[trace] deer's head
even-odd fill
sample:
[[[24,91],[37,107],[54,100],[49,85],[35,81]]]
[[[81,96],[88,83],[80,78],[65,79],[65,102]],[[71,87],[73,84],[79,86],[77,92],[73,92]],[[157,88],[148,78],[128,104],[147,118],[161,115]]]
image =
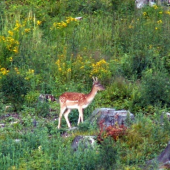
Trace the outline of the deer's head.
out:
[[[101,91],[106,89],[99,83],[101,82],[99,82],[97,77],[92,77],[93,79],[93,86],[97,91]]]

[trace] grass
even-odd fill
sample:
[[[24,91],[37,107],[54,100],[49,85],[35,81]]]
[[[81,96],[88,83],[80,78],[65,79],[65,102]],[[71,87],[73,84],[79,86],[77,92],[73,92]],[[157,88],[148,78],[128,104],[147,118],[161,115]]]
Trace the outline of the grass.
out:
[[[134,9],[134,0],[124,0],[120,2],[113,0],[87,1],[86,0],[78,1],[35,1],[31,0],[27,1],[14,1],[1,1],[0,11],[0,122],[6,125],[0,129],[0,162],[2,169],[103,169],[140,169],[140,165],[145,164],[145,161],[153,158],[163,150],[168,141],[169,135],[169,123],[167,119],[163,119],[164,124],[159,123],[160,117],[163,112],[168,112],[170,99],[169,79],[170,69],[169,50],[170,42],[168,38],[169,32],[170,13],[168,8],[162,7],[156,5],[152,7],[147,6],[140,10]],[[128,135],[120,139],[116,142],[108,139],[101,145],[97,145],[94,150],[89,150],[83,151],[81,147],[78,152],[74,153],[70,146],[73,139],[76,135],[97,135],[99,131],[96,126],[92,127],[88,121],[80,125],[79,130],[73,132],[69,132],[70,137],[66,139],[59,135],[65,132],[67,127],[64,118],[62,124],[64,128],[60,131],[56,130],[59,111],[59,103],[47,103],[41,104],[37,103],[37,99],[40,93],[44,93],[53,94],[57,99],[64,91],[71,91],[87,93],[91,90],[92,84],[91,76],[97,76],[106,90],[96,96],[93,102],[84,112],[85,121],[87,120],[95,108],[104,107],[113,107],[117,109],[125,109],[129,110],[135,114],[136,120],[128,129]],[[77,111],[73,111],[69,117],[74,126],[77,122]],[[114,160],[111,167],[109,162],[110,158]],[[75,18],[80,16],[84,18],[81,20],[76,20]],[[5,111],[7,105],[14,106]],[[49,108],[55,109],[55,112],[49,112]],[[109,158],[104,160],[108,152]],[[111,151],[116,154],[114,156]],[[105,164],[101,163],[105,160]]]

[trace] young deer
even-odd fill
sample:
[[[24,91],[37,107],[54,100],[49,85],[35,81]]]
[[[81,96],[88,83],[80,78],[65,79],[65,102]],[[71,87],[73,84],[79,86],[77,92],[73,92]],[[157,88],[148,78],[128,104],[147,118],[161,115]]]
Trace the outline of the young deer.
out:
[[[93,100],[98,91],[105,90],[103,86],[99,83],[98,79],[93,77],[93,86],[91,92],[88,94],[79,93],[73,92],[66,92],[62,94],[59,98],[60,106],[60,113],[58,123],[58,129],[60,128],[61,124],[61,120],[63,113],[65,118],[65,119],[69,128],[71,128],[71,126],[68,117],[69,114],[72,109],[78,109],[79,113],[78,124],[81,122],[79,121],[83,122],[83,109],[87,107]]]

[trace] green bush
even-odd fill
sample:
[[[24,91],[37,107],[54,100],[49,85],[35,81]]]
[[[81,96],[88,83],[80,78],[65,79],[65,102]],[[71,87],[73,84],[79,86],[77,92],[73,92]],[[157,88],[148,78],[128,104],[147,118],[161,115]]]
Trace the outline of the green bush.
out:
[[[48,102],[38,102],[37,105],[36,109],[35,114],[39,116],[45,117],[49,116],[50,109],[49,104]]]
[[[118,162],[120,158],[120,153],[118,145],[111,137],[106,138],[101,144],[101,147],[99,155],[99,164],[100,168],[116,170],[117,169],[116,165]]]
[[[129,81],[125,79],[122,77],[118,77],[114,78],[113,82],[110,86],[106,88],[107,89],[100,94],[101,95],[96,96],[95,105],[96,103],[97,107],[101,107],[105,106],[109,107],[113,107],[117,109],[129,109],[131,102],[131,98],[133,91],[134,87],[135,89],[135,84],[133,84]]]
[[[22,105],[24,102],[24,98],[27,93],[29,90],[29,83],[25,80],[23,76],[20,75],[15,72],[10,71],[7,75],[3,76],[1,80],[1,91],[4,97],[5,101],[11,103],[14,108],[15,112],[16,111],[20,109],[21,109]]]
[[[166,72],[162,71],[154,71],[151,69],[147,71],[146,71],[142,79],[141,84],[141,101],[140,101],[142,106],[145,107],[149,105],[155,106],[153,105],[158,105],[162,106],[169,105],[170,99],[170,94],[169,96],[170,91],[170,87],[169,82],[170,81],[169,76]]]

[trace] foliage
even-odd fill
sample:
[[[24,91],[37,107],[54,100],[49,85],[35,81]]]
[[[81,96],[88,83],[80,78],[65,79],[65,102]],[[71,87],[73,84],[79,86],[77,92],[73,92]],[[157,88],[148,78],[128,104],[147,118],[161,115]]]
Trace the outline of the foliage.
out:
[[[170,13],[168,9],[157,5],[147,6],[140,10],[135,9],[134,0],[100,0],[96,1],[88,0],[66,0],[60,1],[52,0],[48,1],[42,0],[7,0],[0,2],[0,96],[0,161],[1,169],[114,169],[140,169],[139,164],[143,164],[148,160],[153,158],[164,148],[169,139],[170,124],[167,118],[161,114],[169,111],[170,98],[169,93],[170,55],[170,41],[169,37],[170,31]],[[81,123],[77,132],[68,132],[67,139],[59,135],[60,130],[56,130],[59,107],[59,103],[41,103],[37,102],[39,94],[53,94],[57,99],[64,91],[72,91],[86,93],[90,92],[92,85],[92,76],[97,76],[106,90],[97,94],[90,106],[84,110],[85,121],[96,107],[113,107],[117,109],[130,109],[135,115],[135,123],[129,122],[125,135],[123,130],[123,138],[118,136],[122,135],[122,130],[117,126],[110,127],[99,131],[88,122]],[[77,134],[95,135],[99,133],[101,144],[93,150],[80,148],[76,153],[70,147],[73,136]],[[78,112],[74,111],[69,115],[72,124],[77,124]],[[6,106],[11,104],[17,112],[12,115],[12,110],[5,110]],[[62,127],[67,127],[65,122]],[[80,21],[78,17],[83,17]]]
[[[98,142],[102,142],[105,139],[109,137],[113,138],[112,139],[116,141],[121,137],[122,137],[126,135],[127,127],[123,125],[120,125],[116,124],[112,126],[113,125],[111,125],[107,127],[104,124],[104,120],[101,120],[99,124],[100,131],[97,138]]]
[[[14,73],[11,72],[5,76],[1,79],[1,91],[3,94],[4,98],[6,101],[11,103],[15,109],[15,110],[19,109],[22,105],[24,101],[24,97],[27,93],[29,89],[28,83],[24,78],[23,76],[19,75],[18,74],[14,72]]]
[[[102,167],[100,168],[109,169],[117,169],[116,164],[119,160],[120,156],[119,145],[117,145],[111,137],[107,137],[109,138],[105,138],[103,142],[102,140],[101,147],[101,148],[99,156],[99,161],[100,159],[99,165]]]
[[[169,93],[170,89],[169,82],[169,77],[167,73],[163,71],[155,71],[151,69],[145,72],[141,82],[141,86],[140,93],[141,93],[140,98],[140,104],[138,103],[140,106],[145,107],[150,105],[151,106],[163,106],[167,105],[168,107],[169,99]]]

